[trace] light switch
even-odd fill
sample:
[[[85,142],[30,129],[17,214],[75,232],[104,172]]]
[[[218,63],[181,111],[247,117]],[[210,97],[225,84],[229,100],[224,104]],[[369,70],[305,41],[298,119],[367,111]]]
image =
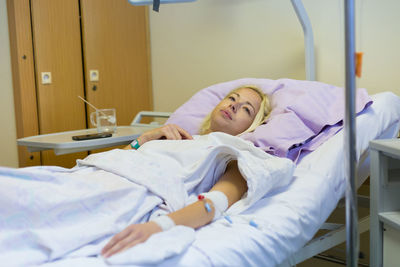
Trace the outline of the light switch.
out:
[[[89,74],[90,76],[90,81],[95,82],[99,81],[99,71],[97,70],[90,70]]]
[[[51,76],[51,72],[41,72],[42,85],[43,84],[51,84],[52,80]]]

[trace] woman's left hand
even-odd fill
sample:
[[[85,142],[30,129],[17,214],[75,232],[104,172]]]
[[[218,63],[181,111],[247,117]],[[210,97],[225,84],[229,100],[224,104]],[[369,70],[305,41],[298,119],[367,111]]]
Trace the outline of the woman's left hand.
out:
[[[147,240],[152,234],[163,231],[156,223],[152,222],[148,222],[141,224],[134,224],[127,227],[121,232],[115,235],[107,244],[101,251],[102,256],[107,258],[117,253],[119,253]]]

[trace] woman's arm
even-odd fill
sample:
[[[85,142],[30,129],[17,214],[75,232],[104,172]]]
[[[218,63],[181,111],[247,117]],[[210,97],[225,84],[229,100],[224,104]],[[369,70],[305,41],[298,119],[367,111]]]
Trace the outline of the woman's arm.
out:
[[[137,140],[140,146],[149,141],[154,140],[161,139],[176,140],[189,139],[193,139],[191,135],[185,130],[178,126],[174,124],[168,124],[161,127],[147,131],[140,136]],[[123,148],[125,149],[132,149],[130,145],[127,146]]]
[[[123,251],[140,243],[145,241],[153,234],[163,230],[154,222],[151,221],[147,223],[131,225],[118,234],[113,237],[107,245],[103,248],[102,253],[103,257],[108,257],[112,255]],[[228,165],[226,171],[212,188],[210,191],[219,191],[225,194],[228,200],[228,207],[239,200],[247,190],[247,183],[240,173],[237,165],[237,161],[231,161]],[[179,210],[169,214],[167,216],[171,218],[176,225],[183,225],[194,228],[198,228],[212,221],[215,212],[213,204],[210,200],[205,199],[210,205],[213,211],[209,212],[206,211],[203,201],[198,201]]]
[[[247,190],[247,185],[246,181],[242,176],[238,170],[237,161],[231,161],[228,165],[225,172],[218,181],[212,188],[209,192],[215,191],[219,191],[225,194],[228,200],[228,207],[239,200]],[[176,225],[183,225],[188,226],[194,228],[198,228],[212,221],[215,212],[211,200],[204,199],[209,203],[212,208],[212,212],[207,212],[204,205],[203,201],[198,201],[186,207],[175,212],[169,214],[168,216],[174,221]]]

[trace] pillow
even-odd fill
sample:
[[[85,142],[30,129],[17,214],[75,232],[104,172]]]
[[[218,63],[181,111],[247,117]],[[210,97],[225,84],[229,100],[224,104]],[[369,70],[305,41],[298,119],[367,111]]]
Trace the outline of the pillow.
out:
[[[199,133],[199,129],[203,120],[213,109],[231,90],[244,85],[254,85],[259,87],[270,99],[272,110],[270,115],[265,124],[259,126],[254,132],[243,134],[241,137],[252,142],[258,147],[271,154],[281,157],[288,157],[289,149],[300,146],[320,133],[323,129],[327,129],[341,122],[344,116],[344,89],[319,82],[288,79],[273,80],[256,78],[245,78],[216,84],[201,90],[175,111],[165,123],[175,123],[193,135]],[[356,96],[356,113],[360,112],[373,102],[365,89],[357,89]],[[324,141],[337,132],[332,130],[323,137]]]
[[[400,98],[391,92],[382,92],[371,96],[373,103],[370,107],[358,115],[356,122],[356,159],[358,163],[357,168],[358,183],[357,188],[363,183],[370,173],[369,159],[367,159],[369,147],[369,141],[377,139],[381,139],[396,138],[400,125]],[[319,147],[315,151],[310,154],[307,152],[301,154],[301,158],[298,166],[301,166],[305,169],[316,171],[316,168],[321,170],[332,169],[329,165],[334,163],[341,162],[343,163],[343,159],[339,160],[333,159],[327,160],[326,155],[344,146],[343,131],[342,131]],[[346,154],[343,151],[336,156],[343,158]],[[337,168],[343,168],[338,165]]]

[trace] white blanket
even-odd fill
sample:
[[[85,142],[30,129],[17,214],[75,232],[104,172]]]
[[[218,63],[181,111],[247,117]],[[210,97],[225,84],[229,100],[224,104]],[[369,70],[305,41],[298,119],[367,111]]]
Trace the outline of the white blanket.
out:
[[[101,249],[110,238],[129,224],[147,221],[154,210],[164,202],[166,211],[173,211],[183,207],[195,199],[193,196],[210,189],[225,170],[226,165],[230,160],[237,159],[239,168],[248,185],[248,193],[228,210],[228,214],[236,215],[245,210],[270,191],[287,185],[292,179],[294,167],[291,161],[270,156],[250,143],[239,138],[221,133],[214,133],[206,136],[196,136],[194,140],[172,141],[154,141],[144,144],[138,151],[130,150],[115,150],[91,155],[85,159],[78,162],[78,166],[70,170],[59,168],[43,167],[19,169],[0,168],[0,262],[6,262],[10,265],[21,265],[38,264],[62,258],[97,255]],[[155,263],[154,258],[159,261],[182,252],[193,239],[186,235],[178,236],[172,231],[158,235],[160,239],[182,244],[179,249],[168,253],[168,250],[148,248],[148,257],[142,259],[142,263]],[[127,252],[116,257],[115,263],[133,263],[140,264],[135,256]]]

